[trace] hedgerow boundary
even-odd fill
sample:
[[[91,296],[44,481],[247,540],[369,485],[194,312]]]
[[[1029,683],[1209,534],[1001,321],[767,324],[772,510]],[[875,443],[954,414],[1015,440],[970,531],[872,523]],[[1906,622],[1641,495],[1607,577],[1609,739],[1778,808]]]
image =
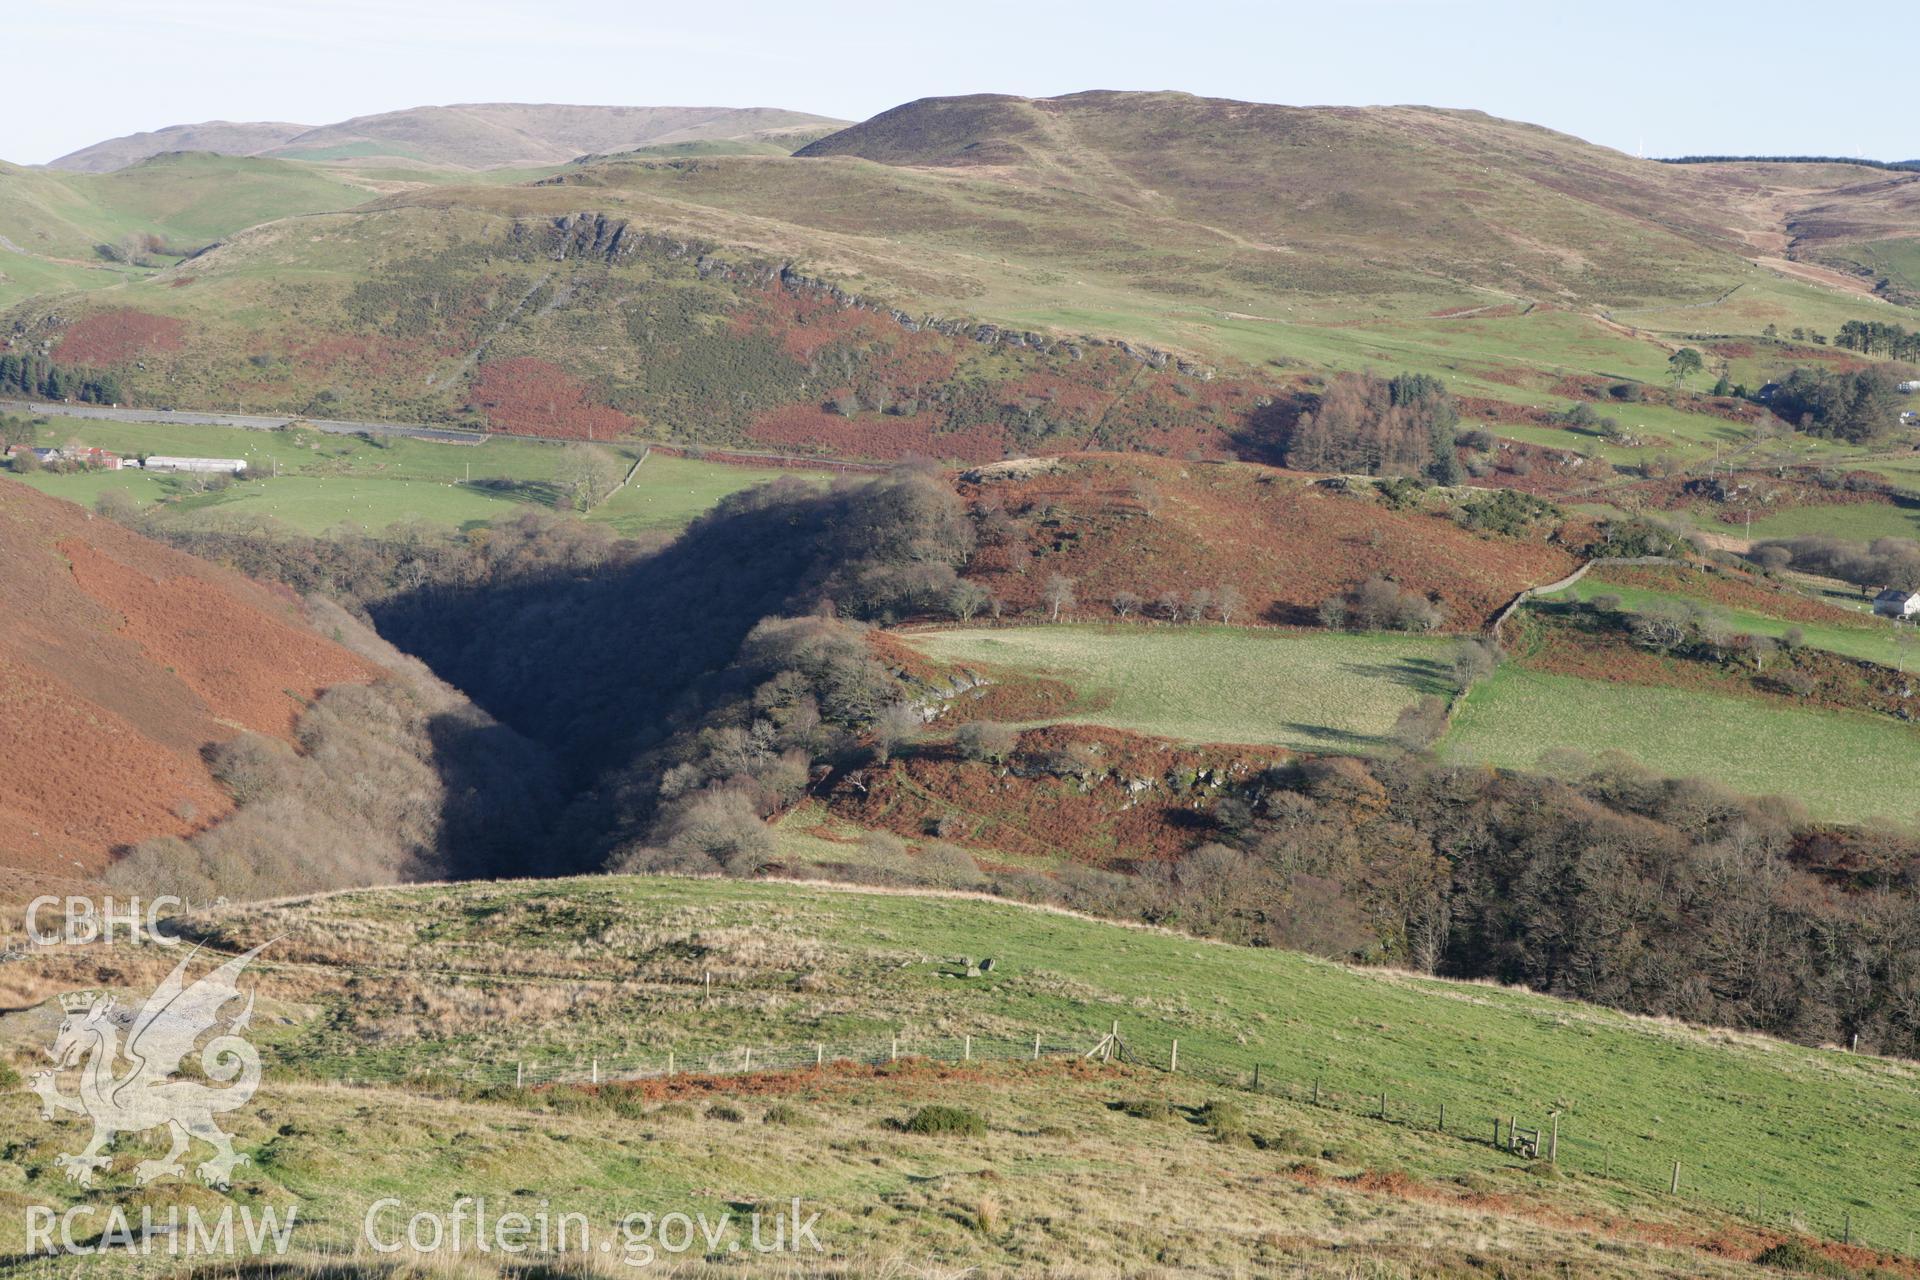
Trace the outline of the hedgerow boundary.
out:
[[[1904,1258],[1915,1258],[1916,1219],[1886,1213],[1870,1218],[1845,1202],[1816,1202],[1805,1197],[1772,1199],[1735,1164],[1707,1161],[1685,1145],[1668,1144],[1655,1151],[1616,1135],[1582,1130],[1575,1108],[1556,1109],[1535,1099],[1517,1100],[1504,1112],[1458,1107],[1445,1097],[1392,1082],[1284,1075],[1257,1063],[1250,1070],[1195,1056],[1174,1040],[1148,1044],[1128,1038],[1117,1021],[1098,1041],[970,1035],[736,1047],[686,1055],[672,1050],[642,1058],[583,1058],[570,1063],[501,1062],[448,1070],[350,1071],[340,1082],[352,1086],[407,1085],[539,1090],[608,1086],[674,1079],[692,1081],[830,1071],[836,1068],[936,1063],[1082,1061],[1148,1070],[1357,1119],[1450,1138],[1505,1153],[1519,1162],[1713,1208],[1764,1230],[1819,1239]]]

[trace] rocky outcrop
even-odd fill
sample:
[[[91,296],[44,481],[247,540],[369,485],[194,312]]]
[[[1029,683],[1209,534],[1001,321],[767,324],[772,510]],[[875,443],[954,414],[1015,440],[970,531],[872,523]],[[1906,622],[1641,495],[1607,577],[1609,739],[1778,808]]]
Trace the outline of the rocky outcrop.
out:
[[[777,287],[795,294],[823,298],[838,306],[883,315],[909,333],[929,331],[980,343],[1079,360],[1090,348],[1113,348],[1157,371],[1171,367],[1180,375],[1202,381],[1212,380],[1214,369],[1170,352],[1120,339],[1089,336],[1060,337],[1008,328],[966,317],[915,316],[895,306],[851,292],[828,280],[806,274],[790,263],[767,260],[733,261],[717,256],[714,245],[667,236],[637,228],[628,221],[596,212],[579,212],[543,221],[516,221],[509,238],[516,247],[555,260],[598,260],[611,264],[643,254],[670,260],[691,260],[697,276],[755,287]]]

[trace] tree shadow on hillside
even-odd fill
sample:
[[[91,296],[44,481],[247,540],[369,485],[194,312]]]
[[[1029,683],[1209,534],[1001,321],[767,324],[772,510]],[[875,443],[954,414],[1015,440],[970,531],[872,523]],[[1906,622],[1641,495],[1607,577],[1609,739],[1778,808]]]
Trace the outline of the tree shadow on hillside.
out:
[[[1283,466],[1295,425],[1302,414],[1310,411],[1317,402],[1316,397],[1295,390],[1274,395],[1268,403],[1252,410],[1246,417],[1240,428],[1230,433],[1236,454],[1241,460],[1275,466]]]
[[[564,798],[554,753],[510,727],[467,711],[433,715],[426,723],[435,769],[443,785],[441,852],[445,875],[455,879],[492,878],[512,874],[552,875],[585,872],[595,868],[567,857],[551,843],[551,830]]]
[[[1261,619],[1272,626],[1315,627],[1320,625],[1319,613],[1315,609],[1282,601],[1276,601],[1261,612]]]
[[[556,752],[576,784],[660,741],[710,700],[710,683],[726,669],[754,624],[787,608],[818,581],[835,514],[831,495],[788,493],[777,502],[779,482],[735,497],[660,550],[584,571],[566,562],[529,562],[516,572],[473,583],[432,583],[369,606],[382,635],[426,664],[499,720]]]
[[[1451,674],[1447,665],[1431,658],[1407,657],[1388,662],[1366,663],[1357,662],[1342,664],[1342,671],[1367,679],[1385,679],[1423,693],[1437,692],[1448,686]]]
[[[1378,747],[1386,743],[1387,739],[1373,735],[1363,734],[1332,726],[1312,724],[1301,722],[1288,722],[1282,726],[1286,731],[1315,742],[1318,749],[1343,752],[1356,752]]]
[[[547,507],[560,507],[566,492],[556,482],[503,477],[485,477],[466,482],[468,487],[493,495]]]

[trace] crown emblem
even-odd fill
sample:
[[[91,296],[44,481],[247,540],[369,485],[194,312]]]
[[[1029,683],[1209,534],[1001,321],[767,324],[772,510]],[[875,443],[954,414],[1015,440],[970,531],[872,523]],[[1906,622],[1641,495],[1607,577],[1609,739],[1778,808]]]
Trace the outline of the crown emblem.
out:
[[[90,1011],[96,1000],[100,998],[101,993],[94,991],[65,992],[58,997],[62,1009],[69,1013],[84,1013]]]

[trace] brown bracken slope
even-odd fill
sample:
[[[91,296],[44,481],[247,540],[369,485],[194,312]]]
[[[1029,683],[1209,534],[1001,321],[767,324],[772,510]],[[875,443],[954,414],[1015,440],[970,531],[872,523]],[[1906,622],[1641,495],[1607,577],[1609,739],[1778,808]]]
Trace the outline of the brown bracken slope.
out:
[[[1448,630],[1477,630],[1521,589],[1556,580],[1573,569],[1575,556],[1542,533],[1526,539],[1471,533],[1439,514],[1394,510],[1364,493],[1333,493],[1306,474],[1235,463],[1188,463],[1142,455],[1088,454],[1064,459],[1002,464],[968,473],[960,493],[982,517],[982,544],[967,573],[1017,613],[1039,611],[1046,583],[1056,574],[1072,581],[1077,603],[1062,613],[1086,620],[1112,619],[1114,594],[1124,591],[1140,596],[1148,613],[1161,593],[1234,588],[1242,601],[1235,623],[1315,626],[1320,603],[1372,576],[1385,577],[1442,605]]]
[[[371,679],[377,669],[309,628],[297,601],[18,484],[0,483],[0,866],[75,874],[98,871],[116,849],[161,834],[187,834],[226,814],[232,806],[200,758],[204,746],[248,729],[289,739],[303,702],[331,684]]]

